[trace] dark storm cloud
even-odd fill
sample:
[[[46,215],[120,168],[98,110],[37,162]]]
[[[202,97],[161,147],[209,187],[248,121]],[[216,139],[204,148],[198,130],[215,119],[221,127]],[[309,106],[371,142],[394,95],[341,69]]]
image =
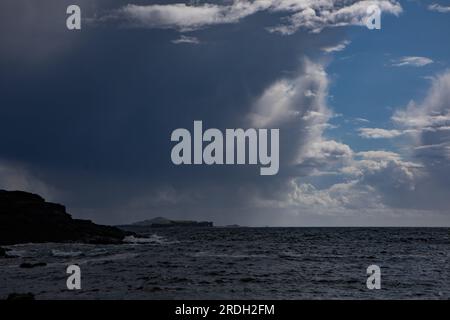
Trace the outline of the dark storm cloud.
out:
[[[68,31],[65,26],[66,7],[72,1],[40,1],[39,5],[28,1],[2,2],[2,38],[0,58],[0,187],[23,189],[38,192],[67,205],[74,215],[106,223],[124,223],[160,215],[176,218],[207,219],[222,223],[298,225],[299,213],[304,224],[321,224],[321,220],[339,224],[340,214],[368,207],[383,211],[385,202],[403,207],[415,181],[415,163],[409,163],[392,153],[372,151],[357,154],[343,143],[326,138],[324,133],[333,114],[327,103],[329,81],[324,65],[317,57],[321,50],[344,42],[343,30],[325,28],[341,24],[360,24],[365,7],[356,1],[325,1],[330,11],[325,15],[315,15],[307,8],[286,13],[268,8],[262,9],[250,2],[240,1],[250,8],[243,14],[229,6],[232,2],[218,2],[215,8],[225,15],[213,23],[204,23],[204,8],[195,12],[198,24],[188,32],[172,12],[179,7],[163,6],[162,24],[136,23],[136,16],[150,22],[158,1],[136,1],[133,16],[113,15],[127,7],[124,1],[86,1],[78,1],[82,11],[82,31]],[[192,130],[193,120],[202,120],[205,128],[280,128],[280,170],[277,176],[260,177],[258,166],[174,166],[170,158],[170,133],[177,128]],[[395,2],[380,1],[394,14],[402,10]],[[289,27],[271,33],[267,28],[282,25]],[[358,216],[349,224],[357,224],[365,218]]]
[[[274,25],[278,17],[263,13],[252,15],[237,25],[222,25],[188,34],[201,40],[197,45],[171,43],[180,36],[176,31],[120,28],[112,24],[84,24],[81,31],[71,32],[65,29],[65,2],[40,2],[39,6],[22,1],[2,4],[2,13],[9,12],[2,21],[2,43],[0,109],[0,160],[22,165],[57,192],[55,198],[72,208],[75,215],[88,216],[102,222],[122,222],[157,214],[215,217],[217,208],[242,209],[251,192],[268,194],[286,182],[278,177],[261,181],[256,168],[176,167],[170,162],[170,132],[181,127],[191,129],[194,120],[203,120],[204,127],[231,128],[246,126],[244,116],[249,112],[253,102],[274,81],[299,70],[301,56],[313,53],[336,38],[335,32],[325,32],[320,37],[300,32],[288,37],[268,33],[262,26]],[[91,17],[119,6],[119,1],[81,2],[82,14]],[[17,20],[12,17],[21,12],[29,13]],[[242,210],[229,210],[228,215],[241,214]]]

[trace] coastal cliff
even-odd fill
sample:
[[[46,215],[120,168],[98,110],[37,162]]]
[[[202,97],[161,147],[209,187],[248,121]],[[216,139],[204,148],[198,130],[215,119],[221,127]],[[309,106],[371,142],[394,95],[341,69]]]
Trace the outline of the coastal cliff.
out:
[[[99,244],[121,243],[124,238],[128,233],[115,227],[98,225],[89,220],[73,219],[70,214],[66,212],[65,206],[55,203],[47,202],[39,195],[21,191],[10,191],[0,190],[0,245],[5,245],[23,243],[56,242],[77,242]]]

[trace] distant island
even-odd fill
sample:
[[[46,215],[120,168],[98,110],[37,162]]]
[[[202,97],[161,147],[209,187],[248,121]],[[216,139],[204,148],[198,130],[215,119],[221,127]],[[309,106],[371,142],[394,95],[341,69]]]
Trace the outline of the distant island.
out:
[[[168,227],[213,227],[213,222],[206,221],[202,221],[198,222],[199,221],[185,220],[173,220],[161,217],[157,217],[152,219],[136,222],[128,226],[141,227],[163,228]]]

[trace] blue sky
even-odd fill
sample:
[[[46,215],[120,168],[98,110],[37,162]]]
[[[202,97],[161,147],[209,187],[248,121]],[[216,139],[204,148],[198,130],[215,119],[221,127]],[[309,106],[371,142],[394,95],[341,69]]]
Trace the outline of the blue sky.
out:
[[[328,134],[338,136],[353,147],[359,150],[370,150],[375,147],[380,148],[392,149],[396,147],[385,141],[370,141],[362,139],[355,134],[354,129],[361,125],[383,128],[391,128],[391,117],[394,109],[406,105],[411,100],[421,100],[425,96],[430,80],[426,78],[432,76],[449,67],[450,45],[448,41],[443,40],[440,30],[450,30],[450,15],[427,10],[427,2],[406,1],[401,3],[404,10],[402,14],[398,17],[387,16],[382,18],[382,31],[371,31],[353,26],[345,37],[351,42],[345,50],[335,53],[332,61],[327,69],[330,74],[336,78],[331,87],[330,93],[332,97],[330,103],[336,112],[343,114],[345,118],[361,118],[370,120],[370,124],[358,123],[354,122],[347,124],[340,119],[333,121],[343,126]],[[427,57],[433,60],[432,64],[421,67],[392,67],[392,60],[397,59],[404,56],[418,56]]]
[[[1,20],[0,85],[0,188],[25,190],[38,193],[53,201],[64,203],[74,216],[111,224],[126,223],[158,216],[182,219],[212,220],[219,224],[291,226],[378,225],[407,225],[430,226],[450,225],[449,199],[450,185],[450,84],[448,31],[450,26],[450,3],[444,1],[270,0],[188,1],[78,1],[82,14],[82,30],[66,30],[66,8],[73,1],[2,1],[1,12],[9,12]],[[254,166],[174,166],[170,159],[170,133],[177,128],[192,128],[193,120],[202,120],[206,128],[280,128],[280,170],[278,175],[262,178]],[[377,4],[381,10],[381,30],[368,30],[364,24],[367,6]]]

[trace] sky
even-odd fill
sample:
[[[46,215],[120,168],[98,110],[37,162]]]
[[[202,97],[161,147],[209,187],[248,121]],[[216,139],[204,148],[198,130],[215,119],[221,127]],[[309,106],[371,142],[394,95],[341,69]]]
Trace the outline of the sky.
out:
[[[0,189],[23,190],[40,194],[50,201],[63,203],[74,217],[107,224],[122,224],[162,216],[174,219],[210,220],[217,225],[235,224],[256,226],[450,226],[450,41],[450,1],[400,1],[313,0],[133,1],[114,0],[42,1],[6,0],[0,6]],[[179,127],[193,131],[194,120],[202,120],[204,128],[278,128],[280,132],[280,169],[276,176],[260,176],[258,166],[174,165],[171,160],[171,132]],[[81,30],[67,30],[66,25],[66,7],[76,3],[81,9]],[[374,4],[381,8],[381,30],[369,30],[364,23],[367,7]]]

